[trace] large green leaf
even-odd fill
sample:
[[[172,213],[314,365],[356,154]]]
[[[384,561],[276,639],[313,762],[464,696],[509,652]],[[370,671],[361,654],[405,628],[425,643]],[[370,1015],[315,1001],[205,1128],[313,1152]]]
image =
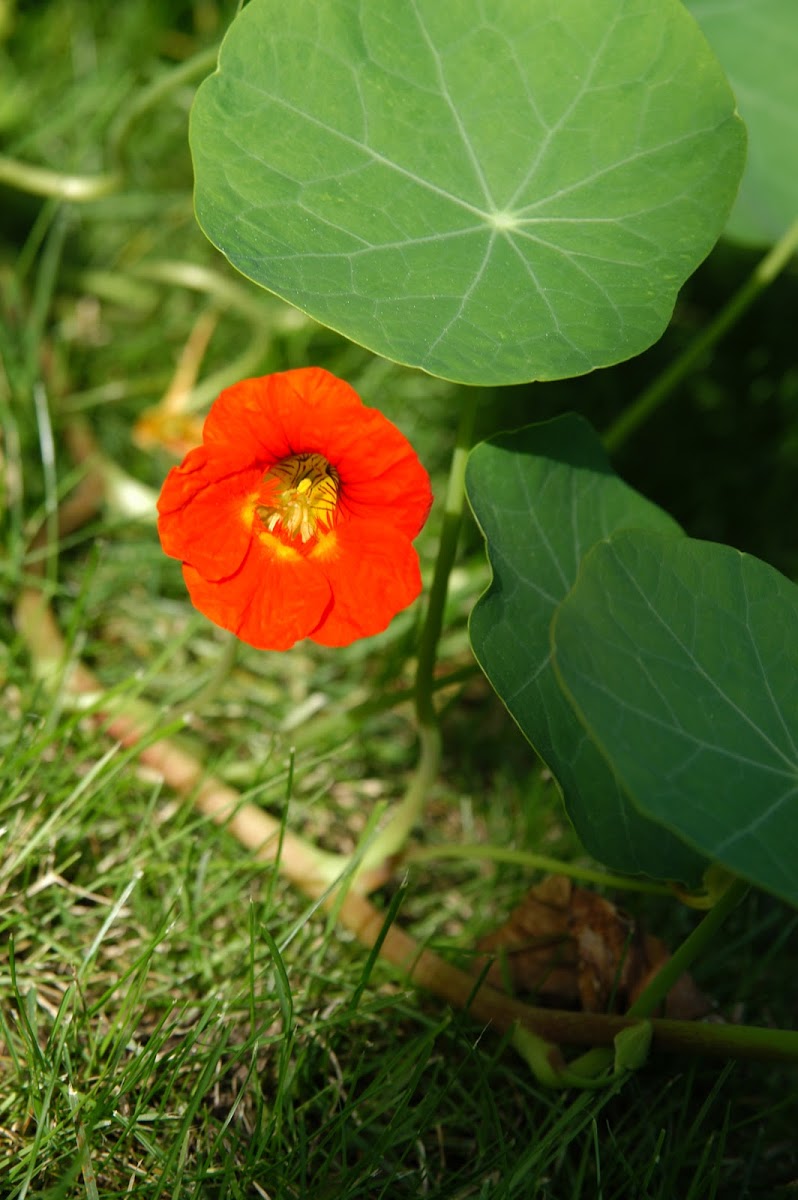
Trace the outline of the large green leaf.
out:
[[[707,855],[746,878],[798,904],[798,588],[769,565],[726,546],[649,532],[623,531],[593,549],[585,558],[576,585],[555,616],[553,634],[556,670],[581,715],[587,734],[601,749],[636,805]]]
[[[582,557],[595,542],[622,527],[633,525],[680,533],[672,519],[621,481],[612,471],[596,434],[581,417],[569,415],[491,439],[473,449],[467,468],[468,496],[485,537],[494,579],[471,615],[470,632],[475,654],[499,696],[559,782],[570,817],[585,846],[596,857],[615,869],[696,883],[702,869],[698,856],[631,806],[598,750],[587,737],[560,688],[550,662],[549,629],[553,614],[576,580]]]
[[[730,80],[749,133],[748,160],[738,198],[725,231],[734,238],[755,243],[775,242],[798,215],[798,0],[687,0]]]
[[[483,6],[471,0],[252,0],[235,19],[222,47],[218,71],[198,91],[191,122],[198,220],[208,236],[240,271],[336,330],[389,358],[457,381],[494,384],[571,376],[630,357],[657,340],[670,317],[677,290],[719,237],[732,203],[744,160],[744,132],[724,75],[692,18],[678,0],[502,0]]]

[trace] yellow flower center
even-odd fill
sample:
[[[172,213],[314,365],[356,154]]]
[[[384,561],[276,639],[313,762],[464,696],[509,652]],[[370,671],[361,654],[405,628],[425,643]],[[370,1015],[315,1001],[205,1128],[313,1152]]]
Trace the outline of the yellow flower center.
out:
[[[263,485],[276,484],[269,492],[270,503],[256,506],[255,512],[268,531],[273,532],[280,526],[287,535],[294,538],[298,535],[305,544],[319,532],[326,532],[335,524],[340,480],[337,472],[320,453],[304,452],[289,457],[276,464],[264,477]]]

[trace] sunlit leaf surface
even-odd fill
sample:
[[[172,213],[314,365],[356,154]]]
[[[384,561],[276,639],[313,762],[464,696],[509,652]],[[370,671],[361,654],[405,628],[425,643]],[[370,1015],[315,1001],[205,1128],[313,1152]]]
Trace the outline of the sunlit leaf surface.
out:
[[[731,206],[744,160],[744,135],[725,76],[680,0],[507,0],[489,5],[469,0],[412,0],[383,4],[362,0],[252,0],[236,18],[222,47],[219,70],[199,88],[191,123],[198,219],[207,234],[239,270],[332,328],[390,358],[460,382],[501,383],[571,376],[630,357],[657,340],[670,317],[677,290],[718,238]]]

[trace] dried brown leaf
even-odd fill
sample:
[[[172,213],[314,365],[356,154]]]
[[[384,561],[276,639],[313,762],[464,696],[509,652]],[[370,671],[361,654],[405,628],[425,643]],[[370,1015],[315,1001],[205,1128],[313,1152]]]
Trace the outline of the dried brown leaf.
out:
[[[663,942],[641,930],[629,916],[603,897],[575,885],[565,876],[549,876],[528,892],[503,925],[481,939],[475,967],[492,985],[517,994],[533,993],[539,1000],[562,1007],[575,1007],[587,1012],[626,1011],[670,956]],[[664,1009],[667,1016],[693,1020],[708,1013],[712,1006],[687,974],[669,992]]]

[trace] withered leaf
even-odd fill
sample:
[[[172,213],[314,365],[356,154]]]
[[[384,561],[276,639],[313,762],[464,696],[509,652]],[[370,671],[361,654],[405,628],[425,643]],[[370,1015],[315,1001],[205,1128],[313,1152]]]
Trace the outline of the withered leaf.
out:
[[[533,994],[541,1002],[593,1012],[625,1012],[670,955],[661,940],[641,930],[629,916],[603,897],[574,885],[566,876],[550,876],[529,891],[504,924],[478,942],[480,953],[473,967],[495,986],[518,994]],[[665,1015],[680,1019],[696,1019],[710,1012],[712,1006],[687,974],[669,992],[665,1005]]]

